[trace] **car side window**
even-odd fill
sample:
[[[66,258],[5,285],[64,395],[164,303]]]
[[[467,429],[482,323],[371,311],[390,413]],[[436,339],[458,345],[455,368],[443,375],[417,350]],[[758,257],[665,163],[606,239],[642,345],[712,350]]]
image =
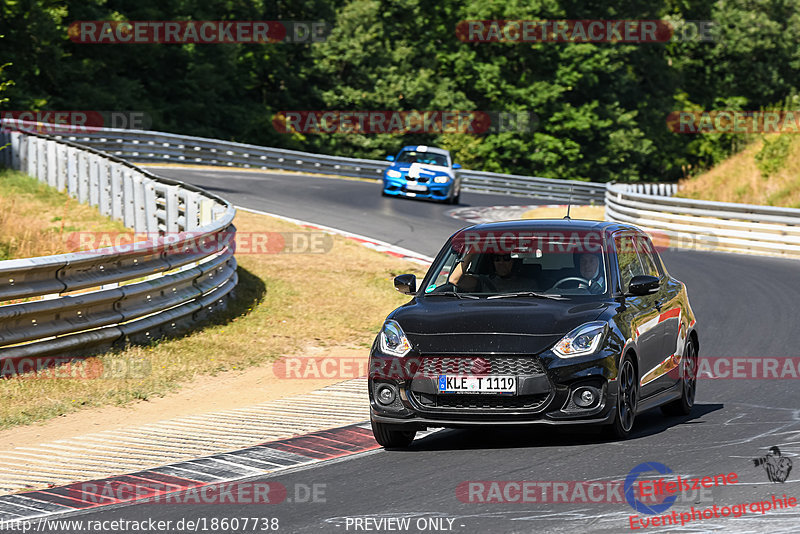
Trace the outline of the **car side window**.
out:
[[[446,258],[444,265],[440,269],[439,273],[436,278],[431,287],[431,289],[434,287],[439,287],[443,285],[448,282],[448,279],[454,268],[456,263],[457,263],[458,257],[455,253]]]
[[[618,261],[620,288],[622,292],[627,292],[628,287],[631,280],[634,276],[645,274],[637,252],[636,243],[633,236],[629,235],[617,235],[614,239]]]
[[[657,267],[657,264],[653,255],[653,251],[648,239],[641,236],[636,238],[637,242],[639,255],[643,268],[643,274],[654,276],[660,279],[660,274]]]

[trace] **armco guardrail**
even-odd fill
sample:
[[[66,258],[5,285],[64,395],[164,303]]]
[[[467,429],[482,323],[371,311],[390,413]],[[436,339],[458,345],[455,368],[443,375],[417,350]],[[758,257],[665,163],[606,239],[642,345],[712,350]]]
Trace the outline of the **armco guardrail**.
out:
[[[677,193],[678,185],[675,183],[626,183],[624,184],[614,184],[615,186],[623,188],[624,191],[649,195],[666,196],[673,196]]]
[[[138,233],[147,233],[150,240],[122,246],[43,257],[0,261],[0,374],[11,374],[30,358],[25,370],[46,364],[47,358],[74,356],[102,350],[127,341],[141,342],[182,331],[224,305],[237,280],[233,241],[235,208],[225,200],[189,184],[160,178],[123,160],[98,151],[29,131],[0,130],[0,157],[4,166],[19,169],[93,206]]]
[[[366,178],[379,180],[389,163],[384,161],[330,156],[196,137],[149,131],[117,129],[95,129],[87,132],[61,135],[66,139],[102,150],[129,161],[144,163],[170,163],[197,164],[287,170],[308,173],[317,173]],[[603,202],[606,184],[462,170],[463,189],[467,191],[488,192],[564,201],[570,198],[576,203],[590,204]]]
[[[633,224],[669,239],[670,246],[699,249],[762,254],[800,258],[800,209],[716,202],[648,195],[628,191],[627,185],[610,184],[606,193],[606,220]]]

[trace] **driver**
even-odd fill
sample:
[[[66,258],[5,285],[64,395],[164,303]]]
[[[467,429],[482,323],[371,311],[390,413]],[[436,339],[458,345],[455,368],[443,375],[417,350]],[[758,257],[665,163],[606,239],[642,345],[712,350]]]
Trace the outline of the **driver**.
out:
[[[576,263],[579,266],[580,276],[588,280],[589,284],[588,288],[590,293],[595,294],[600,294],[605,292],[605,279],[601,267],[601,259],[599,255],[591,253],[575,253],[578,257]]]

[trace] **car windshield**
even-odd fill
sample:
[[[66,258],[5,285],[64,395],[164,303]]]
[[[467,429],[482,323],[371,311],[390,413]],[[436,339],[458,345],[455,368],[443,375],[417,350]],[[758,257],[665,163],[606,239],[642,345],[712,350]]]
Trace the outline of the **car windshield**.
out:
[[[535,234],[531,232],[526,234],[505,232],[498,236],[486,235],[469,236],[469,231],[453,238],[445,255],[434,265],[426,278],[425,295],[450,295],[455,294],[510,298],[520,296],[536,297],[606,295],[609,287],[606,264],[601,238],[583,235],[575,237],[561,233],[552,236]]]
[[[400,153],[397,158],[397,163],[416,163],[447,167],[447,157],[443,154],[407,150]]]

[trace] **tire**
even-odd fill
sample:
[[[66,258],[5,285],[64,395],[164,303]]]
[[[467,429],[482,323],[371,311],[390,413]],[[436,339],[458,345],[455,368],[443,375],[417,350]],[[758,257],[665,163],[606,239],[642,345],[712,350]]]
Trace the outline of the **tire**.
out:
[[[409,446],[416,436],[416,430],[399,430],[396,426],[377,422],[371,419],[371,426],[374,437],[378,444],[386,448],[405,448]]]
[[[451,196],[448,197],[445,202],[448,204],[455,205],[459,204],[460,196],[460,187],[458,184],[454,184],[451,192]]]
[[[682,363],[682,393],[681,398],[661,406],[661,410],[664,415],[671,416],[684,416],[690,414],[693,406],[696,392],[696,377],[698,366],[698,351],[690,338],[687,342],[685,350],[685,356]]]
[[[633,427],[635,421],[635,417],[639,394],[639,387],[638,378],[634,367],[630,357],[626,355],[622,360],[619,369],[617,403],[615,410],[614,422],[606,427],[606,433],[611,437],[619,439],[626,439],[629,435]]]

